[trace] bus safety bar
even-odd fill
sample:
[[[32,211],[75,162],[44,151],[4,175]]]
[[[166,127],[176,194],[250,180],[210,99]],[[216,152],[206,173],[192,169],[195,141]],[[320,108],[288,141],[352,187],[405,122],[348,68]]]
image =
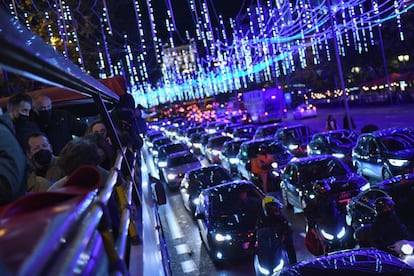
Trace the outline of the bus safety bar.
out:
[[[86,215],[79,226],[76,234],[70,244],[70,248],[62,258],[63,262],[55,266],[50,275],[72,275],[82,254],[87,248],[89,239],[92,237],[94,232],[98,229],[102,237],[106,253],[108,257],[111,268],[122,275],[129,275],[124,257],[127,246],[127,238],[130,232],[131,212],[131,197],[132,185],[129,180],[126,187],[127,206],[122,206],[119,229],[119,233],[116,241],[114,241],[109,228],[109,224],[106,220],[106,216],[108,211],[107,206],[109,200],[113,192],[116,192],[122,161],[122,154],[119,153],[114,166],[111,170],[107,180],[104,185],[86,211]]]

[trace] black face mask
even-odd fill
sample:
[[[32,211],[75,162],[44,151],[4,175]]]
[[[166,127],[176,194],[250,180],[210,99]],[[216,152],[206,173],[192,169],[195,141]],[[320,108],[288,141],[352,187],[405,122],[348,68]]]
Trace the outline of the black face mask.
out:
[[[52,111],[53,110],[49,109],[47,110],[43,110],[38,112],[38,117],[40,125],[41,124],[45,124],[49,123],[51,117]]]
[[[42,149],[34,154],[33,158],[39,165],[43,166],[47,166],[50,164],[52,157],[52,153],[48,150]]]

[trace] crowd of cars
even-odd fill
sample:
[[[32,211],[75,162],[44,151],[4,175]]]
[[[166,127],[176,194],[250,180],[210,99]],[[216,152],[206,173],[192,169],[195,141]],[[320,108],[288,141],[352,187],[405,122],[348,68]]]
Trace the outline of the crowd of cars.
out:
[[[259,125],[226,122],[192,123],[184,121],[174,124],[164,121],[152,124],[146,139],[160,172],[160,177],[172,191],[177,190],[181,193],[184,205],[193,217],[199,228],[201,238],[215,263],[252,253],[252,245],[254,238],[254,221],[261,209],[260,204],[261,200],[266,194],[258,183],[259,176],[252,171],[252,161],[260,152],[265,152],[273,157],[273,162],[268,167],[271,186],[269,191],[276,194],[281,200],[286,208],[292,208],[297,212],[302,212],[306,202],[316,196],[312,186],[319,181],[328,183],[336,200],[344,213],[344,223],[353,229],[370,222],[376,217],[372,201],[381,194],[389,195],[395,198],[399,212],[407,222],[414,221],[414,216],[406,210],[410,201],[414,199],[414,131],[410,128],[395,128],[359,134],[345,129],[317,132],[302,123],[288,126],[278,122]],[[241,191],[247,192],[249,204],[238,211]],[[315,116],[316,109],[311,107],[307,114]],[[155,142],[161,139],[165,142],[164,146]],[[209,165],[202,165],[201,159],[207,160]]]

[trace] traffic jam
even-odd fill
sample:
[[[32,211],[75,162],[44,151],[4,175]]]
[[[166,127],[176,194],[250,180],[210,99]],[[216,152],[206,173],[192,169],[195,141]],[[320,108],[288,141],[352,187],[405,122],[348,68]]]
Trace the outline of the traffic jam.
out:
[[[380,272],[394,272],[398,275],[412,275],[414,270],[412,266],[414,218],[409,206],[414,198],[414,132],[411,128],[396,127],[392,129],[358,132],[346,129],[316,131],[307,126],[305,119],[297,115],[298,109],[292,111],[293,122],[287,123],[283,120],[252,121],[251,113],[218,108],[200,113],[192,111],[187,117],[167,118],[151,122],[145,139],[148,152],[147,162],[152,162],[169,197],[178,196],[197,229],[201,243],[216,268],[231,268],[243,263],[252,269],[248,274],[265,275],[307,275],[311,272],[332,271],[332,276],[348,270],[362,276],[365,271]],[[306,258],[296,249],[298,242],[292,240],[290,214],[302,214],[300,226],[304,234],[302,247],[307,251]],[[311,106],[312,113],[310,117],[318,116],[316,106]],[[380,269],[376,264],[381,263]]]

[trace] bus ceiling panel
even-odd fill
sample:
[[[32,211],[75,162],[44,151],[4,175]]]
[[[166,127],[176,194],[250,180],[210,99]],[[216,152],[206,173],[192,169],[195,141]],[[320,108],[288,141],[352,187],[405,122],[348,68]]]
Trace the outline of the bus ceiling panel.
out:
[[[82,71],[77,65],[66,59],[51,46],[47,44],[41,39],[30,32],[13,17],[10,17],[4,10],[0,9],[0,66],[6,70],[47,84],[65,88],[88,96],[99,95],[104,99],[111,100],[118,100],[119,96],[97,80]]]

